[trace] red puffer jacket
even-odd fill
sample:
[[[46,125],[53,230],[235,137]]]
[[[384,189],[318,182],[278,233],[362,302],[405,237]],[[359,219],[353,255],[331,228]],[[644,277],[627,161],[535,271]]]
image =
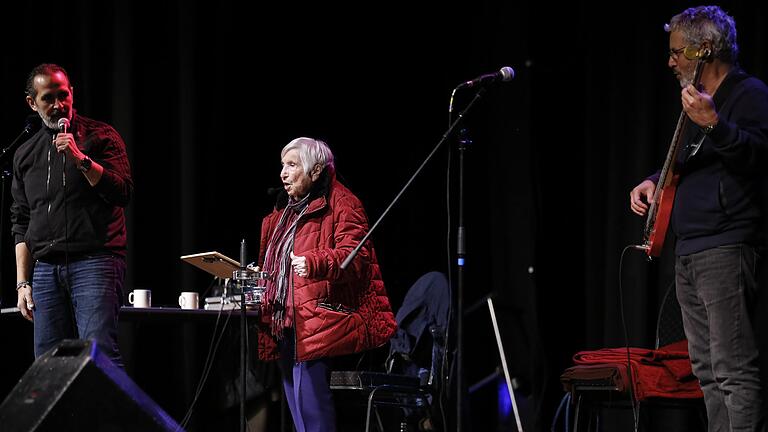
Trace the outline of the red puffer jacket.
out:
[[[294,255],[306,257],[308,276],[302,279],[292,271],[294,294],[288,293],[287,302],[292,303],[293,323],[296,334],[296,361],[302,361],[354,353],[381,346],[386,343],[396,330],[396,322],[388,299],[375,253],[368,241],[345,271],[339,266],[368,231],[368,220],[361,203],[357,197],[331,175],[328,192],[312,200],[307,211],[299,222],[294,241]],[[268,242],[279,220],[282,209],[277,209],[264,218],[262,225],[259,263],[263,263]],[[275,359],[278,355],[276,342],[266,325],[259,333],[259,355],[261,359]],[[265,307],[262,322],[268,324],[272,316]]]

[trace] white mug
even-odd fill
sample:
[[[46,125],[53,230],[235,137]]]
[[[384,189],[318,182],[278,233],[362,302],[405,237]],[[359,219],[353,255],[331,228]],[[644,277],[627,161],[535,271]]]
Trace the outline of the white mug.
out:
[[[151,307],[151,290],[137,289],[129,293],[128,299],[129,303],[135,307],[142,308],[147,308]]]
[[[182,292],[178,299],[179,306],[183,309],[199,309],[199,296],[197,292]]]

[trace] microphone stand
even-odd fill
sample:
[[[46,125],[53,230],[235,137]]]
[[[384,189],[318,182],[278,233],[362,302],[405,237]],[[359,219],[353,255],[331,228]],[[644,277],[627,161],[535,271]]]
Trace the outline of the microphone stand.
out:
[[[6,208],[5,204],[6,200],[6,181],[12,175],[12,171],[7,168],[16,150],[26,138],[35,128],[35,126],[29,118],[22,132],[6,147],[0,150],[0,187],[3,189],[0,192],[0,281],[3,281],[2,274],[2,266],[4,255],[3,251],[5,248],[5,214]],[[3,296],[0,289],[0,304],[2,304]]]
[[[344,260],[340,266],[341,270],[345,270],[361,249],[373,232],[395,204],[423,169],[429,161],[450,135],[469,110],[482,96],[484,90],[482,87],[475,95],[472,100],[450,125],[439,141],[422,163],[416,170],[393,200],[370,228],[368,232],[351,252],[349,256]]]
[[[466,252],[465,241],[464,212],[464,154],[468,145],[471,145],[471,139],[468,137],[466,129],[460,129],[458,142],[459,158],[459,184],[458,221],[456,246],[457,258],[457,316],[456,366],[457,374],[456,378],[457,406],[457,424],[456,431],[461,432],[462,428],[463,410],[463,401],[465,393],[465,386],[463,376],[463,342],[464,338],[463,327],[464,312],[463,308],[464,288],[464,269]]]
[[[456,368],[457,384],[456,388],[457,396],[457,425],[456,432],[462,432],[462,417],[464,389],[463,377],[463,287],[464,283],[463,274],[465,259],[465,230],[463,224],[463,178],[464,170],[463,157],[465,146],[469,141],[462,138],[459,150],[460,171],[459,200],[459,225],[457,235],[457,318],[457,359]],[[486,90],[481,86],[473,98],[450,125],[439,141],[392,201],[358,244],[340,266],[343,271],[351,262],[376,228],[438,150],[451,134],[474,104],[481,98]]]
[[[240,245],[240,269],[234,271],[233,277],[237,282],[241,290],[240,307],[240,344],[241,386],[240,409],[240,432],[245,432],[247,428],[247,418],[245,409],[246,401],[247,355],[246,330],[247,332],[246,313],[246,303],[245,292],[246,283],[250,278],[249,270],[246,268],[247,262],[246,243],[244,238]]]
[[[247,265],[246,240],[242,239],[240,246],[240,268],[233,271],[233,279],[241,291],[240,298],[240,353],[241,375],[240,416],[240,431],[245,432],[247,428],[246,399],[246,383],[248,363],[247,334],[246,308],[247,304],[255,305],[257,318],[260,317],[263,294],[266,288],[262,284],[268,277],[268,272],[260,271],[259,267],[252,268]],[[254,328],[256,348],[256,360],[258,360],[258,324]],[[233,297],[237,294],[233,292]]]
[[[12,174],[10,170],[4,165],[0,165],[0,188],[3,188],[0,192],[0,281],[3,281],[2,272],[2,263],[4,263],[5,235],[5,216],[6,208],[5,204],[6,200],[6,181]],[[2,306],[3,300],[3,290],[0,290],[0,306]]]
[[[28,123],[20,134],[6,147],[0,150],[0,165],[5,165],[14,154],[18,146],[22,143],[24,138],[33,131],[35,125]]]

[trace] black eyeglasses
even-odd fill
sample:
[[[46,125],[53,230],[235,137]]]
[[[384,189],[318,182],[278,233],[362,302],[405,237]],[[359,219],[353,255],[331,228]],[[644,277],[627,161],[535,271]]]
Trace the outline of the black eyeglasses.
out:
[[[685,46],[675,49],[669,49],[668,53],[670,58],[671,57],[675,60],[677,60],[680,54],[684,52],[688,47],[689,46]]]

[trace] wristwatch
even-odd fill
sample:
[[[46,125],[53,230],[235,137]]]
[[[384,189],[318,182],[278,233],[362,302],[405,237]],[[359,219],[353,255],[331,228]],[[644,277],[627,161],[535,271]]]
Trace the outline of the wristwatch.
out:
[[[91,169],[92,165],[92,160],[87,156],[85,156],[80,162],[80,164],[78,168],[81,172],[85,173],[89,171]]]
[[[705,134],[708,134],[712,132],[717,125],[717,123],[715,123],[706,126],[702,128],[702,132]]]

